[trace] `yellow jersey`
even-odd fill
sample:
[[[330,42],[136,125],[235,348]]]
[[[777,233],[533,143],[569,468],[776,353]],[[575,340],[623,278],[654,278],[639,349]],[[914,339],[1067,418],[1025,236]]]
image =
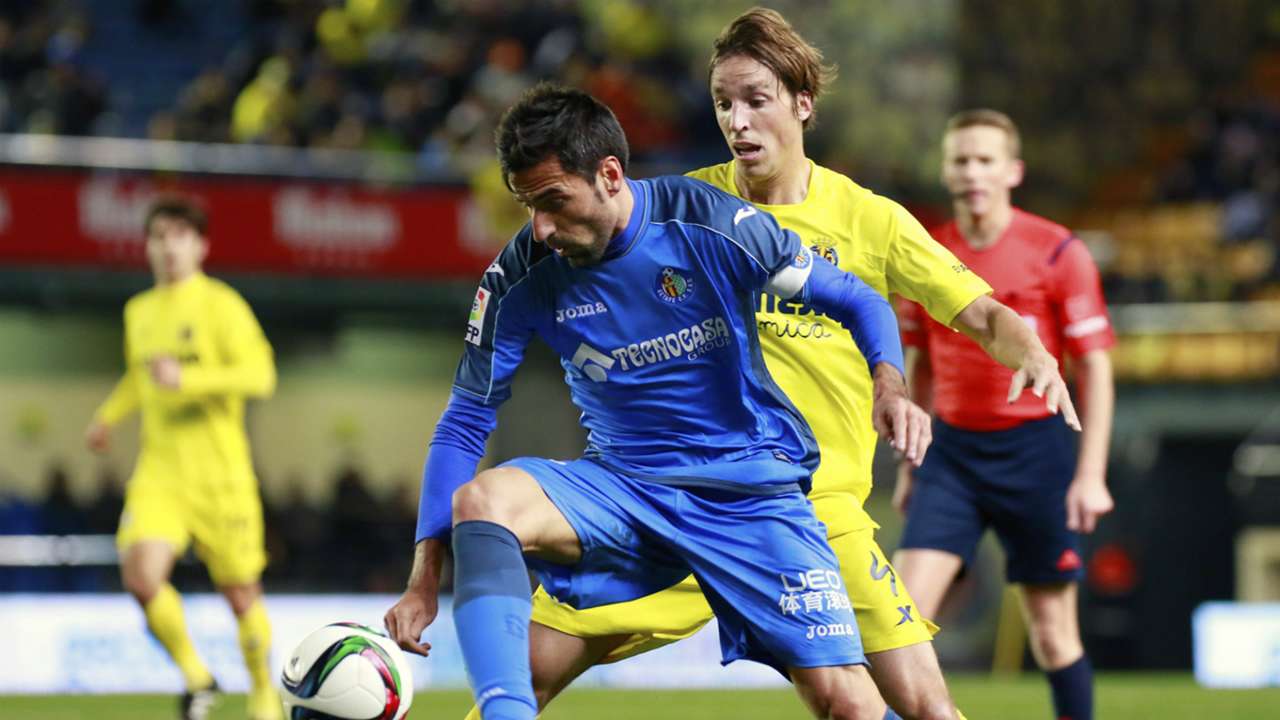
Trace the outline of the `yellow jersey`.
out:
[[[763,294],[757,309],[758,333],[769,372],[810,424],[821,451],[821,463],[814,475],[810,498],[830,537],[876,525],[862,507],[872,487],[871,467],[877,436],[870,420],[873,386],[867,365],[850,336],[838,323],[806,306]],[[891,292],[921,304],[934,319],[948,325],[963,308],[992,289],[941,245],[898,203],[867,190],[845,176],[811,162],[809,186],[804,200],[797,204],[756,206],[774,215],[781,226],[797,233],[805,245],[840,268],[853,273],[887,298]],[[691,176],[740,197],[734,178],[734,161],[689,172]]]
[[[237,292],[224,283],[199,273],[175,285],[156,287],[133,296],[124,307],[126,372],[95,416],[106,425],[113,425],[137,409],[141,410],[141,448],[132,483],[177,483],[183,491],[205,495],[222,491],[241,491],[255,482],[244,424],[245,397],[266,397],[274,390],[276,378],[272,349],[250,307]],[[180,387],[174,391],[155,385],[148,368],[149,360],[166,355],[176,357],[181,364]]]

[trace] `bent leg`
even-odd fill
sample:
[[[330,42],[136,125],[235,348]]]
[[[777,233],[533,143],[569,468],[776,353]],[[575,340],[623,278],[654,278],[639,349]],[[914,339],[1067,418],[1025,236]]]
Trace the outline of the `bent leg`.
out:
[[[886,704],[881,698],[866,667],[859,665],[808,668],[788,667],[788,672],[801,698],[816,718],[827,720],[881,720],[886,717]]]
[[[956,714],[930,641],[937,628],[922,616],[911,593],[876,541],[873,528],[867,527],[827,538],[840,564],[840,572],[852,604],[873,679],[882,696],[898,715],[907,720],[955,720]]]
[[[530,624],[530,644],[533,684],[540,711],[573,681],[589,668],[604,661],[607,656],[628,641],[629,636],[623,635],[583,638],[573,636],[535,622]]]
[[[213,677],[199,656],[188,634],[180,596],[174,587],[168,582],[175,560],[174,550],[167,541],[145,540],[130,544],[125,551],[121,569],[122,579],[125,589],[137,599],[144,612],[148,628],[165,649],[178,667],[189,691],[202,690],[213,685]]]
[[[484,472],[455,492],[453,499],[453,544],[455,568],[454,618],[458,636],[478,706],[487,720],[532,720],[539,706],[533,692],[530,659],[529,626],[531,607],[528,571],[522,553],[527,552],[572,563],[582,555],[575,531],[530,474],[518,468],[504,467]]]
[[[932,643],[928,641],[880,652],[869,652],[870,674],[887,703],[905,720],[955,720],[959,717],[944,680]]]
[[[262,588],[259,582],[230,585],[223,585],[218,588],[226,599],[236,617],[238,626],[238,639],[246,669],[252,683],[248,700],[250,720],[273,720],[282,716],[280,699],[272,687],[269,660],[271,633],[270,622],[262,598]]]
[[[1026,585],[1022,589],[1023,609],[1027,622],[1031,648],[1038,666],[1045,672],[1051,687],[1057,717],[1073,720],[1092,720],[1093,690],[1092,668],[1085,654],[1079,631],[1077,604],[1078,589],[1074,582]]]
[[[543,708],[570,683],[592,665],[617,662],[692,636],[710,621],[713,614],[695,579],[691,575],[671,587],[634,600],[612,603],[580,610],[555,599],[541,586],[534,592],[530,635],[533,684],[539,707]],[[480,720],[479,711],[474,709],[466,720]]]
[[[176,554],[171,544],[164,540],[142,540],[129,545],[124,551],[121,563],[121,577],[123,586],[144,608],[168,581],[176,560]]]
[[[529,626],[530,658],[533,687],[539,710],[543,709],[574,680],[589,668],[601,662],[611,653],[627,641],[630,636],[623,635],[583,638],[568,634],[533,621]],[[481,720],[479,707],[473,707],[464,720]]]

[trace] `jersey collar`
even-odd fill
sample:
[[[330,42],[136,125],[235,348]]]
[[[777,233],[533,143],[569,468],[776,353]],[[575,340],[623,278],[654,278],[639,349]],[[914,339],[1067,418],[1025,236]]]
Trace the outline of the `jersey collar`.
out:
[[[603,256],[602,261],[607,261],[623,255],[627,253],[643,233],[649,222],[648,206],[649,202],[649,184],[645,182],[632,180],[629,177],[626,181],[633,196],[633,208],[627,225],[624,230],[610,241]]]

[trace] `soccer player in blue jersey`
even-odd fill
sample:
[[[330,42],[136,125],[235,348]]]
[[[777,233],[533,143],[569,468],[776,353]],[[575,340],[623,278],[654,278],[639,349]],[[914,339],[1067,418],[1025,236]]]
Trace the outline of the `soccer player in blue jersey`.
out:
[[[437,427],[426,466],[414,565],[406,592],[384,617],[389,632],[406,650],[427,654],[419,635],[435,617],[441,564],[450,534],[455,567],[454,617],[471,684],[485,720],[534,717],[538,709],[529,666],[530,568],[552,595],[578,609],[628,600],[674,585],[693,572],[719,617],[723,658],[763,661],[786,673],[815,717],[880,719],[887,713],[866,669],[857,628],[834,555],[804,495],[819,457],[810,428],[766,373],[756,333],[755,304],[761,289],[819,308],[851,330],[878,385],[872,419],[901,452],[918,462],[930,440],[923,412],[905,400],[896,325],[887,301],[856,277],[814,257],[795,235],[749,203],[688,177],[628,180],[626,138],[609,108],[582,92],[543,84],[528,93],[502,117],[496,141],[505,180],[533,216],[486,272],[474,302],[451,400]],[[570,463],[523,457],[475,476],[475,469],[525,347],[536,334],[558,353],[590,438],[583,457]]]

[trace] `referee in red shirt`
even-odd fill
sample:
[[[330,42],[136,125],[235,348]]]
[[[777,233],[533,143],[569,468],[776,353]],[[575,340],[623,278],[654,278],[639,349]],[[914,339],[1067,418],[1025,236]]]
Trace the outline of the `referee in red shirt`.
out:
[[[1066,228],[1011,206],[1010,193],[1024,179],[1017,127],[1005,114],[990,110],[970,110],[951,118],[944,137],[942,178],[953,199],[955,220],[933,231],[936,239],[994,288],[996,298],[1022,316],[1061,365],[1063,352],[1072,355],[1083,429],[1078,441],[1065,423],[1039,397],[1015,394],[1026,382],[989,358],[972,340],[933,321],[916,305],[907,305],[901,322],[913,399],[934,411],[934,441],[920,469],[902,466],[893,502],[907,516],[901,547],[892,560],[925,618],[935,616],[949,586],[971,558],[986,528],[994,528],[1007,556],[1007,581],[1019,584],[1033,655],[1050,682],[1057,719],[1092,719],[1092,670],[1083,648],[1077,618],[1077,582],[1081,574],[1080,533],[1092,532],[1099,517],[1114,507],[1104,477],[1115,398],[1108,349],[1115,343],[1096,268],[1085,246]]]

